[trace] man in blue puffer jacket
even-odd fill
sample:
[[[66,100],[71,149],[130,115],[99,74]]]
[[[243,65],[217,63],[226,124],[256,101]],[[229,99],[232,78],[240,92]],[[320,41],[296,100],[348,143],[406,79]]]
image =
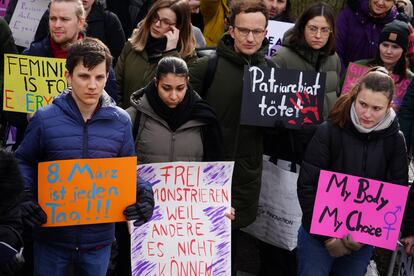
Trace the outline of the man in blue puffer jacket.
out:
[[[127,113],[118,107],[108,94],[104,90],[112,58],[108,49],[101,41],[91,38],[85,38],[74,43],[69,50],[66,65],[67,70],[66,77],[70,88],[60,94],[51,105],[39,109],[29,123],[24,139],[16,152],[16,156],[25,182],[25,199],[22,204],[22,217],[25,224],[33,227],[34,243],[34,275],[65,275],[69,266],[74,266],[76,275],[105,275],[109,261],[111,245],[114,239],[114,223],[44,228],[38,227],[47,221],[46,215],[36,201],[37,195],[37,167],[39,162],[45,161],[90,158],[107,158],[131,156],[135,155],[135,151],[130,119]],[[130,206],[123,212],[128,220],[137,219],[135,226],[146,222],[152,215],[154,205],[152,189],[149,184],[137,178],[137,192],[140,200]]]

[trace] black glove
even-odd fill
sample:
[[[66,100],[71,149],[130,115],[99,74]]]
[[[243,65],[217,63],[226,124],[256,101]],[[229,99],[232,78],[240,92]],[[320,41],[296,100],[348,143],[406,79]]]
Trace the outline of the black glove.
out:
[[[137,194],[138,199],[136,203],[130,205],[125,209],[123,213],[127,220],[135,220],[134,226],[138,227],[142,225],[148,221],[152,216],[154,208],[154,197],[152,187],[147,183],[138,185]]]
[[[42,224],[46,223],[47,219],[47,215],[42,209],[39,205],[32,200],[28,200],[21,203],[21,207],[23,224],[28,226],[32,228],[40,226]]]

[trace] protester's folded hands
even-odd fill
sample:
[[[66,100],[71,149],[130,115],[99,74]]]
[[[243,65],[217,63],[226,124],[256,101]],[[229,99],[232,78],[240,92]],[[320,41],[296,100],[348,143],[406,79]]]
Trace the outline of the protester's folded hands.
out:
[[[358,242],[354,241],[351,235],[352,234],[348,234],[343,238],[343,242],[345,246],[349,249],[353,251],[357,251],[362,248],[363,244],[362,244]]]
[[[345,255],[349,255],[351,252],[351,250],[347,248],[342,240],[342,239],[335,238],[331,238],[326,241],[325,242],[325,247],[330,255],[330,256],[335,257],[340,257]]]
[[[33,200],[27,199],[21,203],[21,205],[22,219],[24,224],[32,228],[37,227],[47,222],[47,215],[39,205],[35,202]]]

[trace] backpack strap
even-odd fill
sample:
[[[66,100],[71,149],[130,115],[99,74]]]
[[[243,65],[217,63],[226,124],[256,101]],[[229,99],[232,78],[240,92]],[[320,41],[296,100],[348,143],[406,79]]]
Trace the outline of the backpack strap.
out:
[[[142,113],[143,112],[141,112],[137,110],[136,109],[135,121],[134,119],[133,128],[133,136],[134,142],[136,141],[138,134],[138,132],[140,124]]]

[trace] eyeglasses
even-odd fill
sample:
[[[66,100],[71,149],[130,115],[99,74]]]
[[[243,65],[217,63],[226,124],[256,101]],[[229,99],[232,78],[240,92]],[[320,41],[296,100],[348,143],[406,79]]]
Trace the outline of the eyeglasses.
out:
[[[331,33],[331,29],[329,27],[325,27],[319,28],[315,26],[311,25],[310,26],[306,26],[306,27],[312,35],[316,36],[319,31],[321,35],[322,36],[327,37]]]
[[[158,22],[160,22],[161,27],[166,27],[171,26],[176,24],[175,22],[171,22],[169,19],[165,18],[160,18],[160,16],[156,13],[152,19],[151,22],[155,24]]]
[[[237,29],[240,34],[245,37],[247,37],[250,33],[251,32],[255,38],[261,35],[266,31],[262,29],[250,29],[242,27],[239,27],[235,25],[233,27]]]

